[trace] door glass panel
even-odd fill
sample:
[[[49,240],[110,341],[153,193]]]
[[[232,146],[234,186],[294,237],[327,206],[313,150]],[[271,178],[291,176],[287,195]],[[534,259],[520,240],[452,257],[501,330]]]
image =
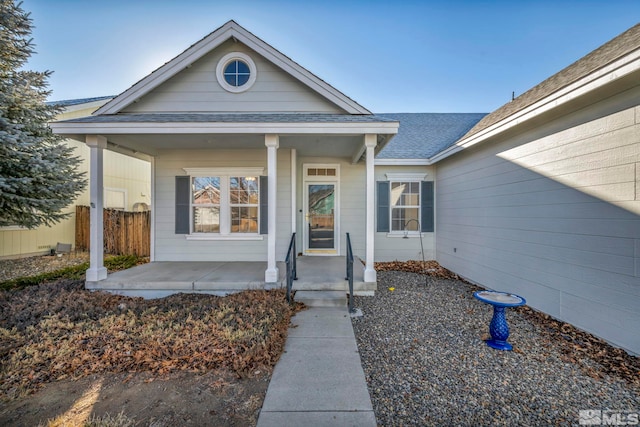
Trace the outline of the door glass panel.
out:
[[[308,245],[309,249],[335,249],[334,225],[335,193],[335,185],[329,184],[309,184],[308,189],[308,213],[309,219],[308,223],[309,231],[309,240]]]

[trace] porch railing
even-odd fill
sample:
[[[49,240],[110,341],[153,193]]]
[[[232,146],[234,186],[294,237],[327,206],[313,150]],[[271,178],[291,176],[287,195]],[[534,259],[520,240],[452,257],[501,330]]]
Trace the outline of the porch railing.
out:
[[[348,304],[348,309],[350,313],[354,313],[353,300],[353,266],[354,260],[351,242],[349,233],[346,233],[347,248],[346,261],[346,280],[348,280],[349,289]]]
[[[285,260],[286,268],[286,296],[287,302],[291,303],[292,301],[291,295],[293,280],[297,280],[296,253],[296,233],[292,233],[292,235],[288,249],[287,255]]]

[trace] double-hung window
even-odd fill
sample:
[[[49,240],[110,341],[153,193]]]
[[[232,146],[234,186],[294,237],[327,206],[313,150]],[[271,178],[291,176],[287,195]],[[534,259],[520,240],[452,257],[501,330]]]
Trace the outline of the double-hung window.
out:
[[[400,182],[391,182],[390,186],[391,188],[390,210],[391,218],[391,231],[419,231],[420,205],[420,182],[414,182],[402,181]]]
[[[231,233],[258,233],[259,199],[259,181],[258,177],[229,177],[230,200],[231,224]]]
[[[386,232],[392,235],[400,235],[408,233],[429,232],[434,232],[434,181],[425,181],[426,173],[386,173],[387,181],[377,181],[376,209],[377,213],[376,228],[377,232]]]
[[[221,190],[221,177],[192,177],[192,233],[220,233]]]
[[[182,177],[177,177],[176,196],[176,234],[187,234],[195,238],[208,238],[243,236],[249,237],[260,233],[261,199],[260,187],[264,168],[184,168],[190,176]],[[188,198],[182,198],[181,194],[188,193]],[[179,184],[179,180],[184,180],[186,184]]]

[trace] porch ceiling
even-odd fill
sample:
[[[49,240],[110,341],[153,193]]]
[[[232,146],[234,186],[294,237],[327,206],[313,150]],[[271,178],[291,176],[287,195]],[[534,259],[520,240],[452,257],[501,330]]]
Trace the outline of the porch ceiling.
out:
[[[162,135],[108,135],[109,148],[118,151],[127,150],[144,153],[151,155],[157,155],[161,150],[178,149],[265,149],[264,135],[248,134],[225,135],[217,134],[164,134]],[[352,158],[355,153],[359,150],[363,143],[363,135],[280,135],[280,149],[295,148],[300,156],[323,156]]]

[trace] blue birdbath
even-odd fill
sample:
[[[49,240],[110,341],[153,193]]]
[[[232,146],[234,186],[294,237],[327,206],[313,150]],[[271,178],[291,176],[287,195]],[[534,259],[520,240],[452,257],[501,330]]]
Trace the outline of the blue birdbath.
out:
[[[490,323],[489,328],[491,339],[486,341],[487,345],[495,349],[508,351],[512,350],[512,345],[507,342],[509,335],[509,330],[505,315],[505,308],[520,306],[526,303],[525,299],[516,295],[502,292],[492,291],[478,291],[473,294],[475,298],[483,302],[490,304],[494,307],[493,317]]]

